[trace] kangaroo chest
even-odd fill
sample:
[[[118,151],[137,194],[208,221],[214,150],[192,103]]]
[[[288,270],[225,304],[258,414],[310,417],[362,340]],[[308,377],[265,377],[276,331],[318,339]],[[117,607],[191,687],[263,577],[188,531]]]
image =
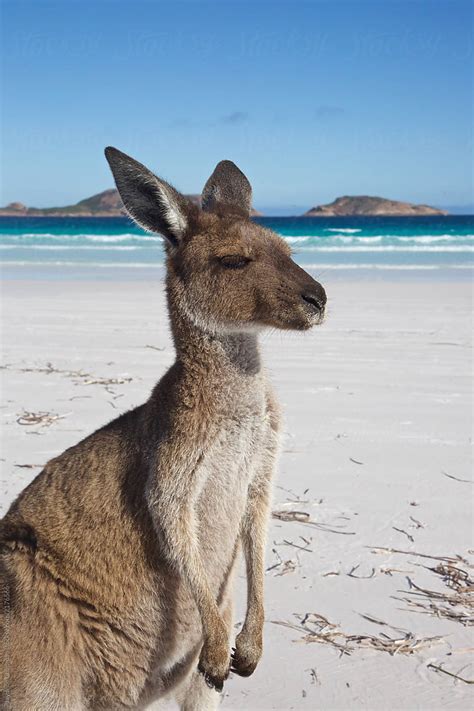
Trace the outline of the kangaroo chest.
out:
[[[239,532],[241,519],[245,511],[249,485],[258,470],[259,462],[269,434],[269,418],[265,405],[264,393],[262,389],[243,398],[221,415],[212,442],[201,463],[202,488],[199,497],[198,518],[203,547],[207,549],[207,560],[218,566],[225,566],[232,555]]]

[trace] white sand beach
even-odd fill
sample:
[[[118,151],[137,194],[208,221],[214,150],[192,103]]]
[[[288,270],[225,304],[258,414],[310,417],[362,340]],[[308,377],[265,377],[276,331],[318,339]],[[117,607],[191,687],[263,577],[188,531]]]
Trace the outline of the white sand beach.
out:
[[[262,338],[262,349],[285,412],[286,424],[267,550],[265,653],[253,677],[229,679],[222,708],[253,711],[302,709],[347,710],[465,709],[472,695],[474,674],[472,628],[467,625],[469,586],[463,571],[474,577],[468,562],[474,560],[472,484],[472,418],[471,375],[472,289],[468,280],[426,276],[393,277],[386,273],[382,279],[321,276],[329,298],[327,323],[307,334],[274,333]],[[46,461],[120,413],[144,401],[173,358],[161,281],[124,279],[119,269],[114,280],[4,280],[2,293],[3,391],[2,407],[3,440],[0,483],[0,516]],[[246,595],[242,573],[237,582],[236,626],[241,622]],[[450,605],[445,596],[456,597],[460,602]]]

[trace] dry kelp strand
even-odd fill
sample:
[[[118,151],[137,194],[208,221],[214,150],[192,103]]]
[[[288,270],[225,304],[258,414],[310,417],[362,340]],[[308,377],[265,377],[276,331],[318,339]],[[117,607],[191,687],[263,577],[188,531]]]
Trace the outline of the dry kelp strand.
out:
[[[284,626],[299,632],[302,636],[298,641],[304,643],[311,643],[326,644],[335,648],[342,654],[349,655],[360,649],[370,649],[385,652],[391,655],[409,655],[440,642],[442,637],[438,636],[428,637],[420,637],[412,632],[393,627],[389,624],[366,615],[362,615],[365,619],[396,631],[400,636],[393,636],[383,633],[377,636],[366,634],[347,634],[336,624],[331,622],[323,616],[316,613],[307,613],[300,619],[299,624],[282,621],[272,621],[273,624]]]

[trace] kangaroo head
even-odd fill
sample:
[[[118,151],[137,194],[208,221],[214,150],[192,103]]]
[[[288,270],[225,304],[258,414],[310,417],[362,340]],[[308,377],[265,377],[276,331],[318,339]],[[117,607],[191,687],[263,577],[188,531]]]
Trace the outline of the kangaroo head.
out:
[[[156,176],[144,166],[115,148],[109,147],[105,152],[124,206],[132,218],[146,230],[163,235],[166,240],[168,278],[167,282],[172,314],[175,309],[201,329],[215,333],[252,330],[267,326],[283,329],[306,330],[323,321],[326,295],[322,286],[292,260],[290,248],[280,236],[250,220],[252,189],[247,179],[232,161],[221,161],[205,185],[202,196],[202,210],[193,204],[166,182]]]

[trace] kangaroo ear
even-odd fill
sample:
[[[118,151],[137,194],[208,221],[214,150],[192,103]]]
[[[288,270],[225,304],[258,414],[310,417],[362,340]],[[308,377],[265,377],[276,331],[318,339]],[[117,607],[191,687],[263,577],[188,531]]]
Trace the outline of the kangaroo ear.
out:
[[[207,212],[218,211],[220,207],[232,212],[243,213],[247,216],[250,216],[252,197],[252,188],[247,178],[233,162],[228,160],[224,160],[219,162],[214,171],[206,183],[202,195],[202,209]]]
[[[191,208],[186,198],[167,183],[156,176],[143,165],[124,153],[113,147],[106,147],[105,155],[111,169],[119,193],[125,208],[134,221],[146,230],[159,233],[166,237],[170,243],[176,246],[185,234],[188,224],[188,216]]]

